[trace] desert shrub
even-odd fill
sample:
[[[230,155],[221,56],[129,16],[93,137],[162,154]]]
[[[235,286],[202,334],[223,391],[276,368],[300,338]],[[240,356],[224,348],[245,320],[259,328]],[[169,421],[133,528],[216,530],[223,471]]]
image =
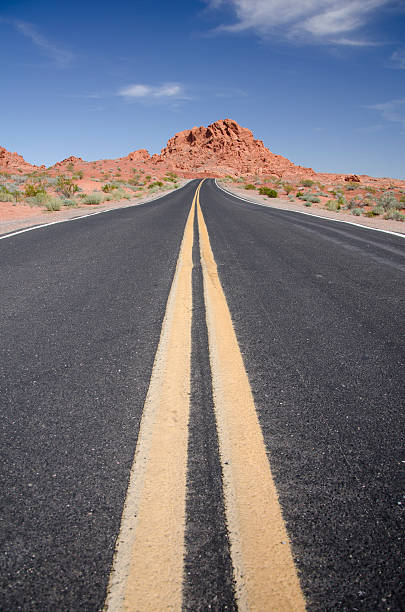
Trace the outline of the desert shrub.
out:
[[[266,187],[262,187],[264,186],[260,187],[259,192],[261,195],[265,195],[270,198],[277,198],[278,196],[278,194],[276,190]]]
[[[46,192],[44,185],[41,183],[27,183],[25,187],[24,194],[27,197],[34,197],[39,194],[41,193],[45,194]]]
[[[293,202],[294,200],[295,202],[295,199],[293,195],[289,195],[288,198],[289,196],[289,201]]]
[[[303,196],[304,194],[305,193],[301,191],[297,191],[296,196],[297,197],[299,198]]]
[[[373,217],[378,216],[378,213],[374,211],[376,210],[374,209],[372,209],[365,212],[364,211],[364,216],[367,217]]]
[[[382,194],[378,200],[378,205],[382,206],[385,211],[393,210],[397,209],[401,209],[402,207],[401,203],[398,201],[394,194],[389,192],[386,192]]]
[[[362,212],[360,208],[354,208],[351,210],[351,214],[355,216],[361,216],[361,212]]]
[[[40,192],[31,198],[31,203],[34,205],[39,205],[37,206],[46,205],[51,199],[52,201],[52,197],[46,193],[44,193]]]
[[[2,186],[0,186],[0,201],[3,202],[14,202],[15,198],[12,192]]]
[[[244,188],[246,189],[244,190],[256,190],[256,189],[255,185],[251,184],[246,184]]]
[[[57,180],[56,190],[61,193],[67,198],[73,195],[79,191],[78,185],[72,180],[74,179],[63,176],[59,176]]]
[[[145,177],[145,181],[150,181],[152,177],[150,176],[152,175],[146,175]]]
[[[314,181],[310,179],[302,179],[300,183],[302,185],[306,187],[312,187],[314,185]]]
[[[382,206],[378,205],[373,208],[375,209],[373,209],[376,215],[382,215],[384,212],[384,208]]]
[[[161,187],[165,184],[161,181],[156,181],[154,182],[149,184],[148,189],[152,189]]]
[[[283,186],[284,189],[288,196],[294,188],[291,184],[285,183]]]
[[[305,202],[315,203],[319,203],[320,201],[319,197],[316,195],[309,193],[310,194],[305,194],[299,198]]]
[[[50,198],[45,202],[45,206],[47,210],[52,212],[55,211],[59,211],[61,208],[62,204],[62,200],[59,198]]]
[[[91,205],[95,205],[100,204],[104,201],[105,197],[103,193],[97,192],[93,192],[84,196],[83,201],[86,204]]]
[[[392,210],[388,210],[384,216],[384,219],[389,220],[394,220],[404,222],[405,220],[405,215],[400,213],[398,210],[396,210],[390,209]]]
[[[65,207],[76,207],[77,205],[77,201],[72,199],[70,199],[66,198],[62,200],[62,205]]]
[[[312,202],[309,200],[307,200],[303,202],[304,206],[309,207],[313,206],[312,205]]]
[[[75,172],[72,178],[78,180],[83,178],[84,174],[82,170],[78,170],[80,171],[75,171]]]
[[[339,201],[335,200],[330,200],[325,203],[325,208],[330,211],[338,211],[341,207]]]
[[[178,177],[176,173],[172,172],[167,172],[165,177],[163,177],[163,180],[166,181],[176,182]]]
[[[118,190],[114,191],[112,195],[114,200],[127,199],[127,200],[131,199],[131,194],[128,194],[125,190],[121,189],[116,189]]]
[[[109,193],[113,191],[114,190],[118,189],[118,186],[112,183],[106,183],[106,184],[102,186],[102,191],[105,193]]]

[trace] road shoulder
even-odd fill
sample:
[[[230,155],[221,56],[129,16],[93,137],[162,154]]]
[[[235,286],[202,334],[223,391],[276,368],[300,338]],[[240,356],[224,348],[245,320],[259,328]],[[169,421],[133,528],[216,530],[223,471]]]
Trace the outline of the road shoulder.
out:
[[[216,179],[216,183],[218,187],[246,201],[271,208],[296,212],[322,218],[335,220],[361,226],[395,233],[405,235],[405,224],[399,221],[379,219],[381,218],[356,217],[343,211],[335,212],[320,208],[313,208],[307,207],[297,201],[292,203],[281,198],[277,198],[271,199],[266,196],[253,194],[249,191],[237,187],[233,184]]]

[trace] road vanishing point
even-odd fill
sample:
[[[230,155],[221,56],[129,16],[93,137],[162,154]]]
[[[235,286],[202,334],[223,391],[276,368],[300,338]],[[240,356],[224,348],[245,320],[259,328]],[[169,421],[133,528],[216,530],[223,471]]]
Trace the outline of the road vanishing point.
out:
[[[404,560],[405,238],[401,236],[241,201],[209,180],[191,180],[185,187],[153,202],[0,237],[1,329],[1,564],[0,609],[6,611],[215,611],[268,612],[405,610]]]

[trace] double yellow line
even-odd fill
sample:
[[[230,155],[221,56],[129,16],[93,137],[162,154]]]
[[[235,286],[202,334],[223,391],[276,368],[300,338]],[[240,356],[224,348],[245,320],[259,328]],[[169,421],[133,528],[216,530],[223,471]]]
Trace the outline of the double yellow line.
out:
[[[114,560],[106,604],[107,611],[156,612],[182,609],[182,591],[185,544],[187,453],[190,394],[192,301],[192,256],[194,219],[197,214],[214,401],[223,477],[224,499],[238,605],[240,611],[305,611],[305,603],[299,584],[281,512],[251,391],[226,300],[219,278],[199,200],[202,180],[195,193],[186,224],[176,269],[168,301],[143,414]]]

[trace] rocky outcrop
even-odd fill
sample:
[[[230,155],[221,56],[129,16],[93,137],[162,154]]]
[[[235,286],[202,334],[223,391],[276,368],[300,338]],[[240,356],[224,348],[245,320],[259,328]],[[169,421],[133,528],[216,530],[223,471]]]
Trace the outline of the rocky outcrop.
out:
[[[155,166],[170,169],[184,173],[196,173],[200,175],[225,175],[272,174],[280,177],[284,176],[301,174],[307,176],[311,176],[315,174],[311,168],[305,168],[295,165],[287,159],[279,155],[275,155],[265,147],[262,141],[254,139],[251,131],[238,125],[238,123],[230,119],[216,121],[207,127],[196,127],[178,133],[168,141],[167,146],[162,150],[160,155],[153,155],[151,161]]]
[[[140,161],[144,162],[149,161],[151,157],[149,153],[146,149],[142,149],[129,153],[126,157],[122,158],[123,160],[134,161]]]
[[[345,176],[344,180],[347,182],[356,182],[360,183],[361,181],[360,177],[358,175],[352,174],[354,175],[349,175]]]
[[[54,168],[62,168],[70,164],[74,165],[78,163],[80,164],[83,163],[83,159],[72,155],[65,159],[56,163],[51,167]]]
[[[17,172],[21,170],[23,172],[31,172],[40,169],[45,168],[45,166],[41,166],[39,167],[26,162],[24,158],[19,154],[10,152],[6,149],[4,147],[0,147],[0,171],[10,172],[14,171]]]

